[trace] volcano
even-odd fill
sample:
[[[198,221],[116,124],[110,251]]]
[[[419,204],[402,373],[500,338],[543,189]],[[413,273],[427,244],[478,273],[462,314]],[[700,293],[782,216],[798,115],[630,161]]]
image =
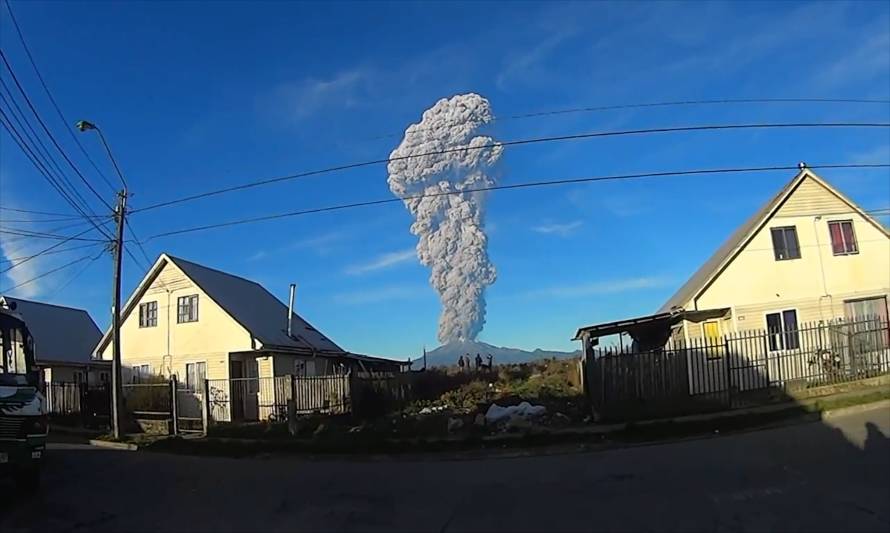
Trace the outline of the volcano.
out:
[[[485,359],[488,354],[492,355],[494,364],[515,363],[520,363],[549,358],[571,358],[580,356],[580,350],[568,352],[537,349],[529,351],[516,348],[500,347],[477,341],[459,341],[446,344],[427,352],[427,363],[428,367],[456,365],[459,356],[469,353],[473,361],[477,353]],[[423,358],[418,358],[412,366],[416,369],[423,367]]]

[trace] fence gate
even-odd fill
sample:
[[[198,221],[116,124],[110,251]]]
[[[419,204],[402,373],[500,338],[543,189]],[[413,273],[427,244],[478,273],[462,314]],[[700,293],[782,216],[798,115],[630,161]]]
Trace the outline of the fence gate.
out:
[[[763,335],[744,332],[725,337],[726,347],[726,361],[728,372],[728,391],[733,392],[743,392],[767,388],[770,383],[770,367]]]
[[[175,421],[174,432],[181,434],[187,434],[192,433],[199,434],[204,433],[203,420],[203,409],[205,394],[204,390],[197,390],[188,387],[184,384],[174,381],[175,392],[176,396],[175,401]]]

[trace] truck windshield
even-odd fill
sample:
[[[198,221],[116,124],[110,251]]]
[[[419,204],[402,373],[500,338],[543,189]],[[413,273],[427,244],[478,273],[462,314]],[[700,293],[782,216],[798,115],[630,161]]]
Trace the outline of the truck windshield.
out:
[[[28,385],[28,377],[29,347],[25,332],[20,328],[8,323],[0,323],[0,346],[2,346],[2,354],[0,354],[0,385]]]

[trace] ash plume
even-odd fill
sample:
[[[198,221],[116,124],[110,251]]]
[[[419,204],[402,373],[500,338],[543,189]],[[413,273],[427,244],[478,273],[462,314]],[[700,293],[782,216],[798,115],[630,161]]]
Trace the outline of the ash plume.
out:
[[[468,146],[475,147],[493,144],[492,137],[477,134],[480,128],[492,121],[493,117],[488,100],[478,94],[470,93],[442,99],[423,113],[421,122],[408,126],[401,144],[391,153],[390,158],[424,155],[392,161],[388,165],[388,184],[393,193],[404,200],[406,206],[415,219],[409,230],[419,238],[416,250],[420,262],[431,269],[430,282],[440,296],[442,309],[439,321],[438,338],[441,343],[474,340],[482,329],[485,321],[485,289],[496,280],[496,272],[487,254],[487,238],[484,227],[486,193],[480,192],[412,198],[407,196],[464,190],[495,185],[495,180],[489,173],[502,154],[503,146],[497,146],[439,154],[435,152]]]

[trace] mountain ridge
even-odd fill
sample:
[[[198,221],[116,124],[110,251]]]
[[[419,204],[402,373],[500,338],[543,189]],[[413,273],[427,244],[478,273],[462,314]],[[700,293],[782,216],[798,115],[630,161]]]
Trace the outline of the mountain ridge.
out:
[[[459,357],[468,353],[474,362],[477,353],[482,356],[483,360],[487,362],[487,355],[492,354],[493,364],[514,363],[522,363],[536,360],[552,358],[568,358],[580,356],[580,350],[569,352],[537,348],[532,351],[495,345],[479,341],[457,341],[442,345],[432,350],[427,352],[427,367],[456,365]],[[419,368],[423,366],[423,357],[414,360],[414,368]]]

